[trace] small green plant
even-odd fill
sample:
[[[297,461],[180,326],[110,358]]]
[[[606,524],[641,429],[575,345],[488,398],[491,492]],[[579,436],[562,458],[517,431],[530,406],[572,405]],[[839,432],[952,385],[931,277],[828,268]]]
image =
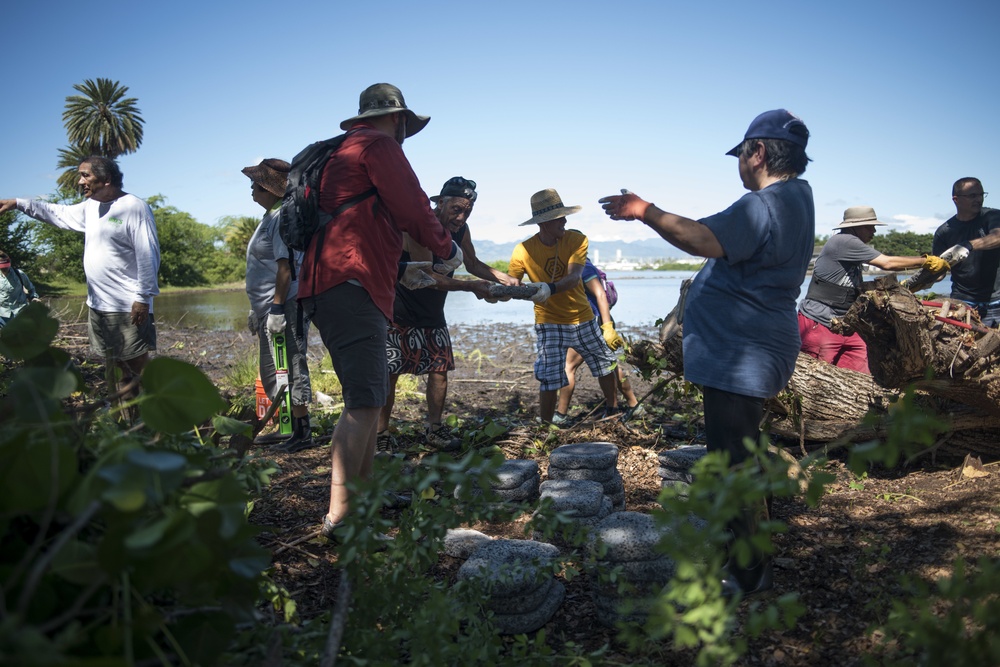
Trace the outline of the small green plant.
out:
[[[939,579],[933,585],[911,578],[903,579],[907,597],[894,601],[888,621],[883,629],[886,639],[886,654],[878,664],[898,666],[909,665],[1000,665],[1000,564],[994,559],[983,558],[971,567],[962,559],[956,560],[952,577]]]
[[[864,471],[859,475],[854,475],[854,479],[849,482],[849,488],[855,491],[863,491],[865,487],[865,482],[868,477],[868,471]]]

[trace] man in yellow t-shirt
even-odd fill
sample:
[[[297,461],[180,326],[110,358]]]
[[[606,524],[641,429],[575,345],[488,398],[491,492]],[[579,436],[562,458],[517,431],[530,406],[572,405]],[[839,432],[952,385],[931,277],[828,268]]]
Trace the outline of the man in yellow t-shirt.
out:
[[[593,374],[598,380],[605,397],[606,415],[617,412],[615,372],[617,361],[613,351],[624,343],[613,328],[602,331],[587,300],[581,278],[587,256],[588,238],[578,230],[565,230],[566,216],[580,211],[580,206],[565,207],[555,189],[546,189],[531,196],[532,218],[519,226],[538,225],[539,232],[515,247],[507,272],[519,281],[525,276],[539,288],[533,299],[534,305],[537,358],[535,365],[535,378],[540,382],[539,415],[544,422],[552,422],[558,389],[567,385],[565,362],[567,349],[572,348],[582,356]]]

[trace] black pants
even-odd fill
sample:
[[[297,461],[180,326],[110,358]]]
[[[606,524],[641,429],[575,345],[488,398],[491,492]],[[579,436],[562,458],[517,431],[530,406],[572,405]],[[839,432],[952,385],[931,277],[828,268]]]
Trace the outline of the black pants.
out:
[[[763,414],[764,399],[742,395],[706,386],[702,388],[704,403],[705,429],[708,452],[726,451],[730,453],[731,466],[741,463],[750,455],[743,442],[744,438],[749,438],[756,443],[759,438],[759,427]]]

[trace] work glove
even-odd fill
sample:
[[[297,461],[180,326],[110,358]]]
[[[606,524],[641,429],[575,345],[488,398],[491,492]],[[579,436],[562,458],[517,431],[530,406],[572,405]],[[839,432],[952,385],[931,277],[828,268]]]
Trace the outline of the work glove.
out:
[[[282,304],[272,304],[269,313],[266,324],[268,332],[274,335],[284,333],[286,325],[286,318],[284,314],[284,309]]]
[[[971,247],[968,242],[963,242],[963,243],[953,246],[941,253],[940,258],[952,265],[966,259],[970,253]]]
[[[624,338],[616,331],[612,322],[608,322],[601,325],[602,334],[607,344],[612,351],[615,351],[624,346]]]
[[[924,255],[924,261],[921,267],[935,273],[940,273],[949,270],[950,266],[948,262],[940,257],[932,255]]]
[[[259,322],[253,310],[250,310],[248,315],[247,322],[247,327],[249,331],[252,336],[257,336]]]
[[[447,275],[462,265],[464,260],[462,251],[456,242],[452,241],[451,253],[447,259],[442,259],[435,257],[433,267],[434,272],[444,275]]]
[[[537,287],[536,293],[530,297],[530,300],[537,304],[543,304],[551,297],[551,290],[548,284],[542,282],[534,283],[530,282],[524,284]]]
[[[432,269],[432,262],[410,262],[404,264],[405,268],[399,280],[400,284],[408,289],[413,290],[422,289],[434,285],[437,281],[426,272]]]

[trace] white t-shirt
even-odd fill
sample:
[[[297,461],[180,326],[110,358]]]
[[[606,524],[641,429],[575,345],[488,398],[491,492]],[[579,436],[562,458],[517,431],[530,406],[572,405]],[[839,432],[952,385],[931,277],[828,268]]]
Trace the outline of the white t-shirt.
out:
[[[17,199],[17,208],[32,217],[60,228],[85,233],[84,267],[88,288],[87,305],[92,309],[105,312],[130,312],[134,302],[147,303],[153,312],[153,297],[159,293],[157,277],[160,263],[160,252],[156,227],[151,208],[146,202],[131,194],[125,194],[110,202],[100,202],[90,199],[75,205],[60,205],[35,200]]]

